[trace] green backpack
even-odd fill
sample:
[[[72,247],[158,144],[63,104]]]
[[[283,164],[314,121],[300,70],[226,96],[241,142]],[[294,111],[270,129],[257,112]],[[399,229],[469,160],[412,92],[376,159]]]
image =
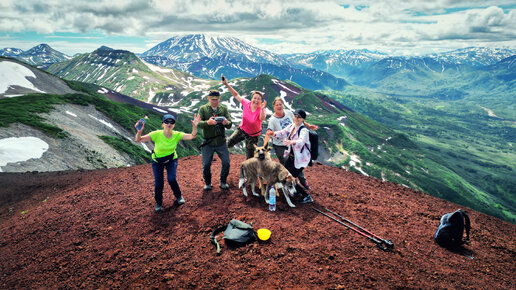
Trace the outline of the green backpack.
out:
[[[217,249],[217,254],[220,254],[220,246],[215,236],[223,231],[224,231],[224,236],[225,244],[229,247],[234,247],[232,248],[243,246],[256,241],[256,234],[253,229],[252,224],[248,224],[244,222],[234,219],[232,219],[228,225],[218,228],[211,233],[210,239],[211,243],[215,245]]]

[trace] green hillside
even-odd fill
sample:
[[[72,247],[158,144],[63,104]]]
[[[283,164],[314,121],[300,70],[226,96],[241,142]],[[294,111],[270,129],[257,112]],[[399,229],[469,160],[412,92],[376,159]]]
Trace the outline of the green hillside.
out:
[[[39,113],[47,113],[54,109],[54,105],[63,104],[72,104],[84,106],[94,105],[96,109],[103,113],[115,122],[130,132],[134,132],[134,122],[146,114],[149,118],[146,123],[144,134],[156,130],[161,129],[161,122],[162,114],[148,110],[129,104],[116,103],[97,93],[99,87],[95,85],[77,82],[69,82],[70,86],[75,90],[85,92],[84,94],[69,94],[63,95],[41,94],[34,94],[11,98],[0,99],[0,127],[7,127],[13,123],[22,123],[42,131],[49,136],[55,138],[68,138],[67,132],[53,125],[46,123],[44,119],[38,116]],[[117,150],[129,154],[137,164],[143,164],[149,162],[149,158],[150,154],[141,147],[129,141],[125,137],[118,135],[113,136],[100,136],[100,138]],[[200,138],[187,142],[181,142],[178,151],[179,156],[186,156],[198,153],[198,147],[201,143]],[[176,127],[176,130],[180,131],[191,132],[191,127],[190,120],[191,116],[179,115]]]
[[[449,99],[424,96],[410,96],[378,94],[364,88],[354,88],[344,92],[325,92],[341,103],[375,120],[411,135],[429,160],[447,169],[435,171],[435,178],[445,182],[452,191],[443,190],[438,188],[430,188],[427,192],[471,207],[484,212],[516,223],[516,182],[514,178],[516,170],[516,151],[514,147],[516,139],[516,124],[513,120],[489,116],[487,109],[493,108],[494,100],[508,104],[511,97],[502,95],[481,97],[471,94],[466,97],[457,99]],[[505,116],[511,116],[515,114],[505,107],[493,112]]]
[[[508,161],[513,157],[508,149],[505,157],[496,156],[496,149],[486,153],[485,162],[469,158],[467,163],[451,154],[461,154],[469,151],[468,147],[460,147],[460,151],[452,147],[446,149],[434,139],[430,139],[419,133],[415,134],[411,127],[430,132],[440,127],[438,135],[448,131],[447,127],[458,126],[443,119],[438,122],[435,118],[443,114],[442,108],[426,108],[434,113],[415,109],[416,107],[398,103],[382,95],[372,93],[366,89],[354,88],[359,92],[371,94],[369,98],[361,98],[356,95],[334,92],[316,92],[304,89],[293,83],[284,81],[303,92],[294,97],[291,104],[292,108],[302,108],[309,112],[308,122],[319,125],[320,146],[322,162],[388,181],[395,182],[475,209],[516,223],[516,217],[510,189],[516,187],[510,181],[510,175],[515,169],[509,166],[497,167],[503,160]],[[272,111],[272,100],[281,94],[273,88],[273,76],[261,75],[250,79],[244,78],[233,80],[235,89],[243,95],[256,89],[265,92],[268,108]],[[180,104],[185,106],[196,100],[202,100],[190,109],[194,112],[204,103],[201,92],[193,92],[184,98]],[[499,194],[492,194],[478,184],[486,183],[497,184]],[[484,180],[477,175],[486,176],[496,168],[499,173],[490,180]],[[222,95],[222,102],[226,102],[233,97],[227,92]],[[349,110],[327,96],[334,97],[346,106],[356,111]],[[478,142],[486,146],[493,140],[483,139]],[[493,135],[497,132],[503,135],[505,131],[491,128]],[[424,118],[418,122],[414,122],[413,115]],[[211,88],[221,89],[221,84]],[[477,178],[472,178],[476,169]],[[477,145],[468,144],[470,149]],[[370,113],[373,118],[364,117]],[[496,121],[487,118],[486,122]],[[496,157],[497,161],[487,159]],[[476,113],[482,114],[482,109]],[[435,124],[428,127],[428,123]],[[478,138],[472,135],[471,139]]]
[[[73,80],[100,85],[140,100],[153,103],[174,103],[180,100],[186,94],[193,91],[206,89],[214,81],[199,79],[178,70],[161,68],[145,63],[135,55],[130,52],[122,50],[105,50],[99,49],[91,53],[82,54],[70,60],[54,64],[47,69],[47,71],[67,80]]]

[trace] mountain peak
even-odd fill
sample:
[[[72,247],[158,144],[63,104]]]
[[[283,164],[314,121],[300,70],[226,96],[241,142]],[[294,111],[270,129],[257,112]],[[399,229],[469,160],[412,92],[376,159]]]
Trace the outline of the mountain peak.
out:
[[[150,56],[158,56],[167,57],[173,60],[184,62],[196,61],[204,57],[215,58],[225,54],[235,58],[242,57],[250,61],[258,63],[269,63],[277,65],[284,65],[286,62],[283,57],[277,54],[257,48],[246,43],[237,38],[211,34],[191,34],[187,35],[177,36],[172,37],[148,50],[141,55],[145,57]]]
[[[114,50],[114,49],[103,45],[96,50],[101,51],[110,51]]]

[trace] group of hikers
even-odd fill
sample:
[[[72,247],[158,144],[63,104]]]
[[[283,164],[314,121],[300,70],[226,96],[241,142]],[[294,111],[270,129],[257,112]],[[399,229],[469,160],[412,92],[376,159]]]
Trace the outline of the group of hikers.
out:
[[[135,138],[135,142],[153,142],[155,146],[151,157],[155,184],[155,211],[163,211],[164,168],[167,170],[167,180],[179,205],[186,203],[176,179],[177,159],[176,148],[180,140],[191,140],[197,137],[197,127],[201,128],[204,141],[201,146],[203,180],[204,178],[204,190],[212,190],[212,184],[211,165],[215,151],[221,160],[220,185],[221,190],[230,188],[227,182],[230,166],[230,157],[229,149],[245,140],[246,158],[253,158],[255,149],[262,131],[262,123],[266,117],[266,103],[261,92],[255,90],[251,94],[251,100],[246,99],[231,87],[226,78],[222,75],[222,82],[228,89],[235,100],[242,104],[243,113],[241,123],[228,139],[225,135],[225,130],[231,128],[232,124],[231,117],[226,107],[220,103],[221,97],[219,90],[211,90],[207,96],[209,102],[199,108],[192,121],[192,134],[174,131],[176,119],[172,114],[165,114],[162,119],[163,130],[156,130],[142,137],[143,126],[138,130]],[[318,126],[306,123],[306,112],[300,108],[292,112],[286,111],[284,101],[278,96],[273,103],[274,113],[269,120],[267,131],[264,140],[264,146],[272,138],[273,148],[279,160],[294,177],[300,179],[295,189],[301,196],[300,204],[313,202],[312,196],[306,192],[310,189],[302,170],[308,166],[311,159],[310,151],[309,130],[300,130],[303,126],[316,131]],[[309,150],[303,150],[305,145]]]

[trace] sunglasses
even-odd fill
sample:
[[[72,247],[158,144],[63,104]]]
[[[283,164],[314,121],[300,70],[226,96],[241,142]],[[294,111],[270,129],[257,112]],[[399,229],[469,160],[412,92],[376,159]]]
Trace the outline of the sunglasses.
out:
[[[165,124],[175,124],[175,121],[173,120],[168,119],[162,122]]]

